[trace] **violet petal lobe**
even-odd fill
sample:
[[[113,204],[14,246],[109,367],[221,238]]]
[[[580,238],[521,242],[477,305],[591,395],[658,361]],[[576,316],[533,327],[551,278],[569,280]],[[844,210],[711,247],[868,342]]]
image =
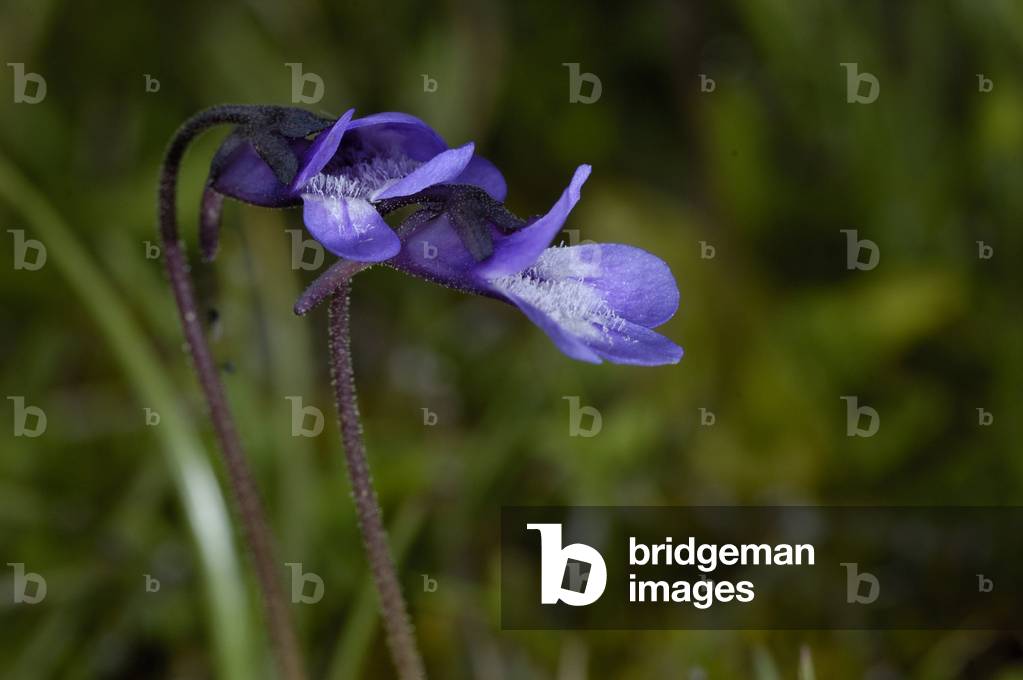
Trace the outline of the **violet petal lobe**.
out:
[[[506,294],[506,299],[517,307],[554,342],[557,347],[565,354],[571,358],[589,363],[597,364],[602,363],[601,356],[588,347],[579,337],[564,326],[548,313],[529,302],[516,296]]]
[[[411,172],[376,193],[371,199],[376,200],[412,195],[430,186],[449,182],[463,172],[473,156],[475,146],[471,142],[461,147],[443,151],[421,165]]]
[[[650,328],[654,328],[668,321],[677,310],[679,303],[679,290],[670,269],[664,261],[643,249],[621,244],[594,243],[568,247],[547,249],[540,259],[549,276],[570,276],[580,279],[598,291],[609,308],[628,321]]]
[[[424,162],[448,148],[442,137],[425,122],[412,115],[396,112],[383,112],[352,120],[349,126],[349,130],[356,132],[362,143],[384,154],[400,152],[419,162]]]
[[[478,265],[475,271],[481,276],[487,278],[518,273],[532,265],[561,229],[572,209],[579,200],[581,188],[589,176],[592,167],[584,164],[577,168],[569,185],[555,204],[547,213],[526,227],[509,235],[495,238],[493,255]]]
[[[378,262],[394,257],[401,248],[400,240],[371,204],[365,199],[303,194],[304,206],[304,221],[312,236],[332,253],[347,259],[364,262]]]
[[[319,134],[315,139],[305,155],[304,162],[292,184],[292,190],[299,190],[314,176],[321,172],[337,152],[343,137],[350,125],[355,109],[349,109],[334,123],[330,129]]]
[[[300,198],[277,179],[272,170],[249,143],[244,142],[226,158],[219,173],[212,181],[213,187],[220,193],[240,201],[264,207],[284,207],[298,204]],[[300,158],[311,142],[303,139],[289,141],[293,150]]]
[[[407,238],[400,252],[390,264],[398,269],[440,284],[472,292],[481,292],[488,289],[486,282],[478,282],[471,272],[477,263],[462,243],[447,214],[442,215],[417,228]]]
[[[452,183],[473,185],[483,189],[494,199],[499,202],[503,202],[507,196],[507,184],[501,172],[492,162],[477,154],[473,156],[469,163],[459,176]]]
[[[601,339],[587,344],[589,348],[609,362],[620,364],[652,366],[678,363],[684,354],[683,349],[665,336],[638,324],[626,323],[623,327],[609,329],[606,335]]]
[[[488,282],[493,292],[516,305],[551,337],[563,352],[574,358],[599,363],[601,358],[617,363],[652,365],[678,362],[683,350],[666,338],[650,330],[647,324],[657,325],[671,316],[677,306],[678,289],[666,265],[657,258],[639,249],[612,245],[546,249],[530,268],[515,274],[489,278]],[[631,280],[620,277],[631,268],[637,277]]]

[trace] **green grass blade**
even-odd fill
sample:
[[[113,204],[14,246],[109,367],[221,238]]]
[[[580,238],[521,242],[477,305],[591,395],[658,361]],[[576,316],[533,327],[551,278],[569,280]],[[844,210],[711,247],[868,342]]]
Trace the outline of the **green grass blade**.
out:
[[[158,359],[145,336],[98,267],[61,218],[38,191],[4,158],[0,156],[0,197],[16,208],[30,224],[46,247],[54,263],[95,320],[141,403],[159,412],[162,424],[152,429],[160,441],[197,548],[210,609],[210,621],[218,677],[248,680],[258,676],[253,664],[263,656],[251,623],[251,608],[234,541],[226,504],[200,438],[181,409],[171,381],[161,369]]]

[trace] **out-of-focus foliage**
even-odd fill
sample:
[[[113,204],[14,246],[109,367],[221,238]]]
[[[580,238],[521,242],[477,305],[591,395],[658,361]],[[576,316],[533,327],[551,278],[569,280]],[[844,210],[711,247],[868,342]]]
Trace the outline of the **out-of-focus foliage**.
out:
[[[357,277],[354,302],[356,364],[369,450],[428,666],[436,678],[870,677],[1017,678],[1023,653],[1021,639],[986,633],[755,632],[502,632],[499,624],[498,519],[501,504],[735,504],[741,503],[1010,504],[1023,497],[1020,412],[1023,377],[1023,229],[1023,5],[1015,2],[788,2],[777,0],[618,3],[376,2],[72,2],[9,0],[0,3],[0,154],[69,228],[69,242],[48,242],[51,263],[35,272],[12,270],[12,228],[45,241],[16,195],[0,202],[1,391],[45,408],[50,427],[37,439],[11,437],[12,402],[5,399],[0,428],[0,557],[47,575],[49,597],[31,609],[0,596],[0,660],[15,677],[200,677],[237,671],[238,658],[263,648],[254,593],[238,595],[234,622],[218,617],[215,569],[185,509],[189,490],[155,428],[146,426],[147,386],[171,385],[186,418],[163,420],[181,443],[201,432],[205,459],[223,476],[159,260],[146,259],[147,242],[155,242],[155,182],[163,147],[176,125],[200,108],[222,102],[290,104],[292,61],[326,81],[321,112],[403,110],[426,118],[453,144],[471,140],[506,172],[512,209],[526,215],[546,210],[581,161],[595,169],[569,225],[585,239],[631,243],[657,253],[671,265],[683,294],[680,312],[663,330],[687,349],[680,366],[654,369],[583,365],[567,359],[521,314],[494,301],[468,298],[380,267]],[[214,266],[194,266],[201,296],[220,312],[213,333],[233,406],[274,524],[282,562],[298,562],[327,582],[321,603],[295,606],[302,642],[315,678],[387,677],[391,670],[377,626],[330,408],[324,311],[297,319],[290,306],[311,274],[292,270],[289,229],[301,229],[300,214],[229,206],[221,255]],[[180,206],[190,246],[205,167],[222,133],[212,133],[193,148],[183,171]],[[883,413],[883,432],[871,439],[846,438],[844,395],[857,395]],[[566,394],[602,410],[604,430],[594,438],[568,437]],[[871,105],[846,104],[844,61],[880,77],[880,98]],[[845,228],[881,246],[881,266],[870,273],[846,270]],[[12,103],[12,61],[46,77],[48,97],[38,105]],[[328,413],[323,436],[293,438],[289,394]],[[601,78],[603,93],[596,104],[569,103],[568,61]],[[74,248],[114,292],[113,303],[57,265]],[[237,541],[225,539],[228,569],[249,567]],[[125,333],[144,346],[127,358],[108,333]],[[107,326],[98,305],[123,311],[122,325]],[[132,361],[140,356],[155,361],[147,384]],[[993,427],[978,427],[977,407],[996,414]],[[700,427],[699,408],[716,413],[714,427]],[[978,259],[978,240],[995,247],[992,260]],[[700,240],[715,247],[715,259],[700,259]],[[159,592],[145,592],[146,573],[161,580]],[[994,81],[992,92],[978,92],[978,73]],[[714,78],[714,92],[701,92],[700,73]],[[438,424],[424,427],[422,408],[438,414]],[[423,592],[423,574],[437,580],[437,592]],[[146,92],[146,73],[160,81],[159,92]],[[425,93],[423,73],[439,86]]]

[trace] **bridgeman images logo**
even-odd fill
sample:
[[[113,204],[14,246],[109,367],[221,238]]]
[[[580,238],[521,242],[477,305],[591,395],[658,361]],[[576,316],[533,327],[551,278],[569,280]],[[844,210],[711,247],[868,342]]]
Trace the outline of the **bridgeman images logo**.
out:
[[[588,544],[576,543],[562,547],[562,524],[529,523],[526,529],[540,531],[541,561],[541,603],[546,605],[562,602],[571,606],[586,606],[596,601],[605,590],[607,578],[606,564],[600,553]]]

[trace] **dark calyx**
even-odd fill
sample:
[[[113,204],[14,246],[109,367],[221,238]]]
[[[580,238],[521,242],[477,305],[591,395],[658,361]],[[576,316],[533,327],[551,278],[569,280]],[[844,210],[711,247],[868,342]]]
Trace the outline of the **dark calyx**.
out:
[[[421,217],[423,212],[434,217],[446,213],[453,227],[468,250],[476,261],[483,261],[494,252],[490,224],[505,234],[525,227],[528,222],[509,211],[504,204],[494,199],[483,189],[474,185],[458,184],[442,184],[430,187],[413,195],[382,200],[373,204],[382,215],[410,205],[418,205],[423,208],[417,215]]]
[[[246,106],[246,118],[224,142],[218,150],[211,164],[210,177],[215,178],[232,153],[244,142],[248,142],[272,170],[282,184],[289,185],[297,174],[299,160],[296,156],[290,142],[323,131],[335,122],[302,109],[278,106]]]
[[[246,143],[250,144],[260,157],[270,167],[278,181],[287,186],[291,183],[298,171],[299,160],[296,156],[292,142],[320,132],[331,126],[333,121],[301,109],[281,106],[231,106],[232,120],[238,123],[231,134],[225,138],[215,153],[211,162],[200,209],[199,236],[202,259],[210,263],[214,258],[218,249],[221,212],[224,198],[212,186],[236,151]]]

